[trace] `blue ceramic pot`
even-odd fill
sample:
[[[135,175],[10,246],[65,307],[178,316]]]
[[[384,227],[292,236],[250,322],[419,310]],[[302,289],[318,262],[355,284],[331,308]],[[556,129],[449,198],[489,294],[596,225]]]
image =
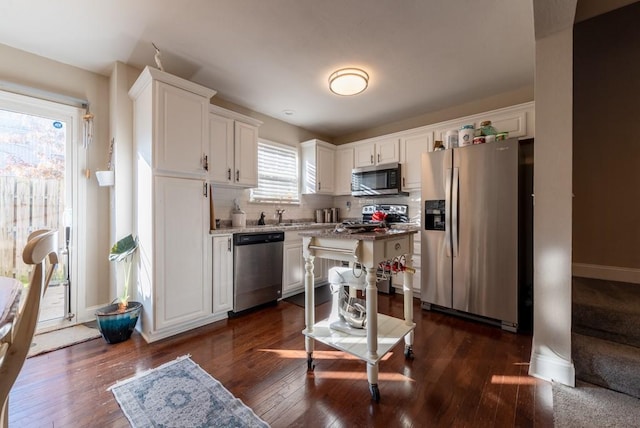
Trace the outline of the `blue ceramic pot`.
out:
[[[98,328],[106,342],[112,344],[121,342],[129,339],[134,329],[140,314],[142,307],[141,302],[129,302],[126,310],[122,312],[118,312],[118,304],[112,304],[96,311],[96,316]]]

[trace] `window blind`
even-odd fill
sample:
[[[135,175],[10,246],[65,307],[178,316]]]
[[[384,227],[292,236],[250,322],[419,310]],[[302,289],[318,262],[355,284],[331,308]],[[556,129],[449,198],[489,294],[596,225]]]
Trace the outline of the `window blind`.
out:
[[[258,143],[258,187],[251,190],[251,201],[258,202],[287,203],[299,203],[298,151],[297,148],[276,143],[260,140]]]

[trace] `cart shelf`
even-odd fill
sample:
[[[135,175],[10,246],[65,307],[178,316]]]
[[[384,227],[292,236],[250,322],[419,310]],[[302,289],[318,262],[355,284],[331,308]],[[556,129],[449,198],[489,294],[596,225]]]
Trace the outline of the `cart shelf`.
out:
[[[310,332],[306,329],[302,331],[304,335],[319,341],[337,349],[345,352],[372,364],[376,364],[379,361],[410,332],[415,328],[415,323],[408,324],[403,320],[392,317],[382,314],[378,314],[378,351],[376,356],[370,356],[367,347],[367,337],[352,335],[334,330],[329,328],[328,319],[324,319],[313,326],[313,331]]]

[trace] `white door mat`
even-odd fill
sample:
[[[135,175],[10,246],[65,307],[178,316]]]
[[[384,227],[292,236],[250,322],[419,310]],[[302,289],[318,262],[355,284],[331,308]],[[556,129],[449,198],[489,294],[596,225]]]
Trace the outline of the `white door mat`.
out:
[[[97,338],[102,336],[98,329],[88,327],[82,324],[71,327],[35,335],[33,339],[32,344],[27,357],[31,357],[45,353]]]

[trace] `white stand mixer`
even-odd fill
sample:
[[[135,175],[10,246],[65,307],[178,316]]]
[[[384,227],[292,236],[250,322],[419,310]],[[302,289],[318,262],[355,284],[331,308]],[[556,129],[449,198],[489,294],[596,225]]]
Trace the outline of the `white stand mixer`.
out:
[[[365,290],[366,285],[365,278],[365,272],[349,267],[334,267],[329,270],[328,278],[333,296],[332,301],[332,310],[328,320],[330,329],[357,336],[366,336],[367,332],[365,328],[366,324],[366,304],[364,299],[357,298],[357,290]],[[344,289],[348,286],[348,292]]]

